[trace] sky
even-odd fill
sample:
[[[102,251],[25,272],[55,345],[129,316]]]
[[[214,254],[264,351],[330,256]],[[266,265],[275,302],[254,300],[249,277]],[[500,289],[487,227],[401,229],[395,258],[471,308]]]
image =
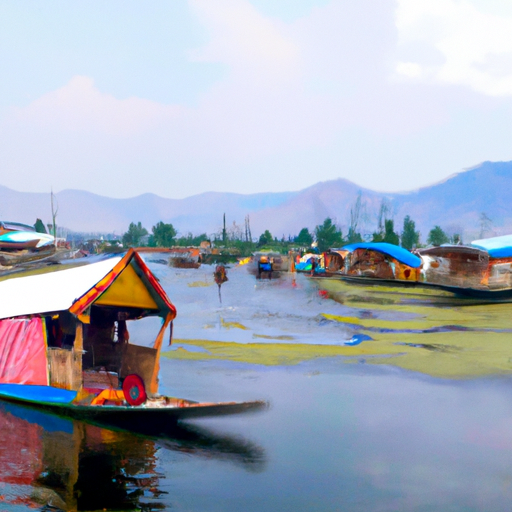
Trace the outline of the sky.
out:
[[[512,2],[505,0],[158,0],[147,2],[127,0],[69,0],[36,1],[0,0],[0,184],[19,191],[40,192],[80,189],[111,197],[131,197],[148,192],[176,199],[211,191],[244,193],[295,191],[329,179],[346,178],[362,187],[380,191],[405,191],[428,185],[485,161],[512,161]]]

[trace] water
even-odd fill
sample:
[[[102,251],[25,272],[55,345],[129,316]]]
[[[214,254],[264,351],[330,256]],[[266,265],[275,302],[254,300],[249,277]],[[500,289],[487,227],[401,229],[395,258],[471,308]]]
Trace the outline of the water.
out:
[[[176,346],[162,358],[160,392],[198,400],[269,400],[269,409],[246,415],[189,421],[166,438],[154,438],[114,431],[9,404],[0,404],[3,442],[0,446],[0,510],[59,510],[298,511],[509,511],[512,494],[512,382],[510,378],[510,306],[441,307],[373,301],[375,295],[351,301],[322,286],[301,277],[258,282],[242,268],[228,270],[229,281],[222,286],[220,303],[210,266],[194,270],[179,270],[153,264],[152,268],[179,310],[174,329]],[[131,327],[132,339],[143,340],[155,336],[154,321]]]

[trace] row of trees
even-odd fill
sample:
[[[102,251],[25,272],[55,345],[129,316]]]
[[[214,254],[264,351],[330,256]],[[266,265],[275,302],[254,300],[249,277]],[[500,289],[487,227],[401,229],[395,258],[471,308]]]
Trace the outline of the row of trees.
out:
[[[346,237],[329,216],[311,232],[307,227],[301,229],[297,236],[279,239],[273,236],[269,230],[265,230],[260,236],[257,242],[252,241],[247,234],[247,218],[245,233],[234,225],[234,229],[226,229],[225,222],[222,231],[212,237],[216,246],[228,248],[235,248],[241,254],[248,255],[256,249],[271,249],[283,252],[295,247],[310,248],[315,241],[320,253],[330,248],[337,247],[352,243],[362,242],[363,238],[357,230],[357,222],[353,222]],[[123,246],[137,246],[146,245],[152,247],[197,246],[203,241],[211,240],[206,233],[196,236],[190,234],[178,237],[178,233],[172,224],[161,222],[152,227],[151,233],[140,223],[131,222],[128,230],[122,237]],[[379,229],[372,234],[371,242],[385,242],[401,246],[409,250],[420,246],[420,232],[416,230],[415,223],[409,216],[405,216],[400,236],[395,230],[393,219],[383,219],[379,224]],[[450,238],[439,226],[435,226],[429,233],[427,239],[427,245],[440,245],[444,243],[461,243],[460,236],[456,235]]]
[[[354,228],[350,229],[346,238],[344,238],[341,230],[336,227],[331,218],[326,218],[323,224],[316,226],[314,233],[310,233],[308,228],[303,228],[295,239],[296,244],[303,246],[310,246],[315,237],[319,251],[324,251],[329,248],[336,247],[347,244],[362,242],[364,238]],[[393,219],[385,219],[382,226],[381,230],[373,233],[371,242],[384,242],[396,245],[400,245],[409,250],[420,246],[420,232],[416,230],[415,223],[408,215],[404,219],[403,228],[400,235],[395,231]],[[441,245],[445,243],[461,243],[460,235],[455,235],[450,238],[439,226],[435,226],[429,233],[427,239],[427,245]]]
[[[123,234],[122,239],[123,245],[128,246],[137,246],[146,245],[150,247],[194,246],[199,245],[203,240],[208,240],[208,237],[205,233],[194,237],[190,232],[188,235],[177,237],[177,232],[173,225],[169,223],[165,223],[160,221],[152,229],[151,233],[139,222],[130,224],[127,232]]]

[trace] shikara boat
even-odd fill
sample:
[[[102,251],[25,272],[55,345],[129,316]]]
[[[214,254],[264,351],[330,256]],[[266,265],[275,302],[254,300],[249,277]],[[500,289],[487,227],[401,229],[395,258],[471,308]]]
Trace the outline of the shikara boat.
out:
[[[89,263],[84,260],[21,272],[0,279],[0,399],[20,402],[81,419],[111,423],[124,428],[139,427],[146,422],[175,422],[184,418],[237,413],[265,406],[261,401],[247,402],[200,403],[180,398],[163,396],[158,393],[159,358],[166,332],[172,333],[172,322],[176,315],[176,310],[159,283],[136,251],[132,249],[125,254],[111,256]],[[149,317],[161,318],[161,326],[151,346],[131,343],[129,329],[131,323]]]

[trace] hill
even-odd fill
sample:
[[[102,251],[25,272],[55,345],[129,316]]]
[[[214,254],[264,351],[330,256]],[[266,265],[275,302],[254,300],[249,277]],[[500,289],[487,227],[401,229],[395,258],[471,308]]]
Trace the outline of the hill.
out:
[[[127,199],[115,199],[78,190],[65,190],[56,194],[58,208],[57,223],[75,232],[124,233],[131,221],[140,222],[149,230],[159,221],[172,223],[180,234],[216,233],[222,228],[222,217],[225,212],[228,226],[235,222],[243,228],[245,217],[249,214],[253,238],[268,229],[277,237],[295,235],[304,227],[312,229],[329,216],[341,226],[344,233],[348,231],[351,211],[360,195],[362,206],[358,231],[369,234],[376,230],[379,211],[384,200],[397,228],[401,229],[404,215],[410,215],[425,240],[428,231],[435,225],[439,225],[449,233],[461,233],[466,241],[480,236],[483,226],[480,218],[484,213],[492,222],[486,236],[512,232],[512,162],[485,162],[475,167],[451,176],[442,182],[408,192],[384,193],[362,188],[347,180],[341,179],[318,183],[299,192],[244,194],[208,192],[183,199],[167,199],[150,193]],[[38,217],[46,223],[51,217],[50,194],[19,192],[0,186],[0,219],[33,224]]]

